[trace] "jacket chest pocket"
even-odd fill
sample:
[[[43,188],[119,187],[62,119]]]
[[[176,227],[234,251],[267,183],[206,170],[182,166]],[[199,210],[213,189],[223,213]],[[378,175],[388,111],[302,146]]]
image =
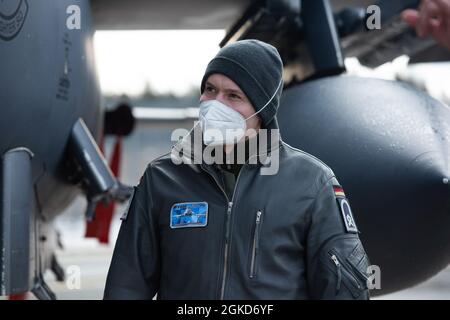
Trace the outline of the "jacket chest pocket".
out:
[[[254,219],[252,235],[250,243],[250,248],[248,268],[248,274],[250,279],[257,277],[258,262],[260,254],[260,244],[261,228],[263,220],[263,214],[262,210],[258,210],[254,215]]]

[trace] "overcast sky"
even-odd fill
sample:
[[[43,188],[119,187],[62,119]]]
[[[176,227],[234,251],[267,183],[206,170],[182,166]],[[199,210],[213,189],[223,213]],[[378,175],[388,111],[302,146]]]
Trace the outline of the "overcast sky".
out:
[[[139,95],[144,89],[147,83],[158,94],[173,93],[177,95],[182,95],[198,87],[207,64],[219,49],[218,45],[225,34],[224,30],[148,30],[143,31],[96,31],[94,39],[96,61],[103,94],[116,94]],[[346,60],[347,71],[351,74],[361,76],[375,77],[394,80],[399,75],[403,79],[416,83],[420,87],[424,87],[436,98],[449,102],[450,92],[450,63],[424,64],[408,67],[407,63],[408,57],[399,57],[391,63],[383,65],[374,70],[361,66],[357,60],[351,58]]]
[[[181,96],[190,90],[198,87],[207,64],[215,55],[219,49],[219,43],[226,33],[222,30],[191,31],[187,30],[164,30],[162,31],[96,31],[94,39],[96,61],[102,90],[104,94],[119,94],[137,95],[143,91],[147,82],[156,93],[174,93]]]

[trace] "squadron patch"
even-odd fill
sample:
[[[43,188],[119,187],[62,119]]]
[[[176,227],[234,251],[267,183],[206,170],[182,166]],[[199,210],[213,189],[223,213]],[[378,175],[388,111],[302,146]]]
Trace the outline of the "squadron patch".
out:
[[[358,233],[358,230],[352,214],[351,208],[349,203],[346,197],[343,188],[340,186],[335,186],[337,185],[333,186],[333,187],[336,199],[343,218],[346,229],[347,232],[352,233]]]
[[[191,227],[204,227],[207,225],[208,217],[208,202],[187,202],[185,203],[177,203],[173,205],[170,211],[170,227],[173,229]]]

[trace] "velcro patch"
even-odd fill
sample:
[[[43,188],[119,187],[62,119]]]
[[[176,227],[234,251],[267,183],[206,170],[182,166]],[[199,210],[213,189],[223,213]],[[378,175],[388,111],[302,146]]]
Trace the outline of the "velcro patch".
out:
[[[187,202],[185,203],[177,203],[173,205],[170,211],[170,227],[173,229],[191,227],[206,227],[208,220],[208,202]]]
[[[343,218],[346,229],[347,232],[352,233],[358,233],[358,230],[355,222],[353,217],[349,202],[348,201],[345,197],[337,197],[336,199]]]

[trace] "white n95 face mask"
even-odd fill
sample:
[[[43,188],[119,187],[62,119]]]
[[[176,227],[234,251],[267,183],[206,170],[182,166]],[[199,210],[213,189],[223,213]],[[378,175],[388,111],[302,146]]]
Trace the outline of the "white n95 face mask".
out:
[[[203,133],[203,140],[205,144],[213,146],[234,144],[240,141],[245,135],[247,128],[246,121],[259,113],[268,106],[273,99],[283,83],[283,79],[281,78],[277,88],[271,97],[262,108],[247,118],[245,118],[238,112],[217,100],[209,100],[201,102],[199,107],[199,118]]]
[[[217,100],[208,100],[200,103],[199,118],[203,133],[204,144],[213,146],[231,144],[233,144],[239,141],[244,137],[246,129],[246,119],[238,112]]]

